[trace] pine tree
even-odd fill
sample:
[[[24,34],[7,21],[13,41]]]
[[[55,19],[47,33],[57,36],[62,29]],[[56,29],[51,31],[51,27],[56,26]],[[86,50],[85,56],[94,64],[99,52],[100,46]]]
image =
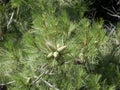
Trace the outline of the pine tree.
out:
[[[17,1],[13,0],[10,3],[12,9],[16,12],[12,22],[16,25],[10,24],[10,30],[16,30],[15,27],[18,27],[15,35],[12,31],[12,34],[6,33],[5,35],[4,42],[1,42],[0,53],[0,90],[4,86],[10,90],[115,90],[120,89],[119,84],[119,77],[120,79],[119,71],[120,67],[119,63],[120,57],[120,38],[119,23],[118,26],[118,30],[117,32],[113,30],[108,36],[106,30],[102,28],[104,20],[96,21],[91,25],[90,20],[84,17],[84,12],[80,12],[79,10],[86,10],[86,5],[81,8],[83,1],[81,0],[58,0],[37,0],[35,3],[33,0],[25,1],[21,0]],[[74,19],[74,15],[70,15],[70,12],[75,14],[76,17],[76,14],[79,20]],[[22,35],[20,38],[18,35],[19,31]],[[69,11],[70,9],[80,13],[78,14],[73,11]],[[27,12],[31,15],[29,18]],[[34,3],[35,7],[31,8]],[[18,20],[15,23],[14,20]],[[16,11],[21,10],[17,13]]]

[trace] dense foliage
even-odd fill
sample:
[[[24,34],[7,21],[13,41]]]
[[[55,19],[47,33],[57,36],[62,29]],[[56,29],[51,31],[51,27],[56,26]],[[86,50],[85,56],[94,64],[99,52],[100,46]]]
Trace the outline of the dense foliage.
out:
[[[0,3],[0,64],[0,90],[61,90],[120,90],[120,23],[117,21],[115,28],[110,28],[109,33],[103,26],[105,20],[104,17],[93,21],[87,17],[89,11],[91,6],[96,3],[94,0],[34,0],[12,0],[8,2],[1,0]],[[109,28],[109,24],[107,27]]]

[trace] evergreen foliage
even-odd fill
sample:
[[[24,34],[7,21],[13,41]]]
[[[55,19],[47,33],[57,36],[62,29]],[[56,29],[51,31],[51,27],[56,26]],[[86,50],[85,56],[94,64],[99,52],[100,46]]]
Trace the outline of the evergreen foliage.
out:
[[[119,90],[120,88],[120,28],[120,24],[117,22],[117,30],[113,29],[109,34],[103,27],[104,20],[95,21],[91,24],[90,20],[84,17],[85,11],[87,11],[89,3],[86,4],[84,0],[35,0],[37,1],[31,0],[12,0],[6,4],[0,4],[0,28],[1,32],[5,32],[1,37],[2,39],[0,43],[0,90],[4,90],[6,88],[9,90]],[[4,31],[3,27],[4,29],[5,26],[8,30]]]

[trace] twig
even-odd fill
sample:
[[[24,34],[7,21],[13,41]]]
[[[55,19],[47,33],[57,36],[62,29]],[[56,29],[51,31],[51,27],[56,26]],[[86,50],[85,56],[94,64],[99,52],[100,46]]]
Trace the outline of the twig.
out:
[[[117,12],[114,7],[112,7],[114,11],[111,10],[102,6],[102,8],[108,11],[107,14],[108,14],[113,17],[115,17],[119,19],[120,19],[120,17],[117,13],[116,15]]]
[[[120,4],[120,0],[117,2],[117,6],[118,5]]]
[[[120,16],[116,14],[112,14],[108,12],[106,13],[109,14],[109,15],[117,18],[120,19]]]
[[[103,5],[102,8],[108,11],[113,14],[115,14],[115,12],[113,12],[113,11],[109,9],[104,7]]]
[[[45,80],[44,80],[41,78],[42,81],[50,87],[55,89],[56,90],[60,90],[54,86]]]
[[[38,76],[32,83],[33,84],[34,84],[46,73],[44,72]]]
[[[12,81],[4,84],[0,84],[0,86],[9,85],[15,82],[16,81]]]
[[[113,9],[116,14],[117,12],[117,10],[112,6]]]
[[[7,29],[8,28],[12,21],[14,15],[14,11],[13,11],[9,21],[7,25]]]
[[[43,75],[48,73],[48,70],[44,72],[37,77],[31,84],[31,85],[35,84],[39,79],[40,81],[40,79]]]

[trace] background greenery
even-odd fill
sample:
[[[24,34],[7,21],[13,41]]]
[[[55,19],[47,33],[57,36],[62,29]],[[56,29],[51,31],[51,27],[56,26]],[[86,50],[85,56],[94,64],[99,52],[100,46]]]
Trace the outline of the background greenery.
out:
[[[0,90],[61,90],[120,90],[120,32],[120,28],[119,17],[115,22],[111,21],[117,17],[111,17],[110,19],[103,17],[107,11],[103,13],[99,12],[100,7],[94,5],[101,5],[101,3],[109,3],[102,0],[89,0],[29,0],[13,0],[7,1],[1,0],[0,3]],[[119,6],[116,6],[117,12],[118,17],[120,12],[119,10]],[[104,8],[111,9],[104,5]],[[118,0],[115,5],[119,4]],[[94,13],[97,11],[96,16]],[[101,13],[103,15],[98,15]]]

